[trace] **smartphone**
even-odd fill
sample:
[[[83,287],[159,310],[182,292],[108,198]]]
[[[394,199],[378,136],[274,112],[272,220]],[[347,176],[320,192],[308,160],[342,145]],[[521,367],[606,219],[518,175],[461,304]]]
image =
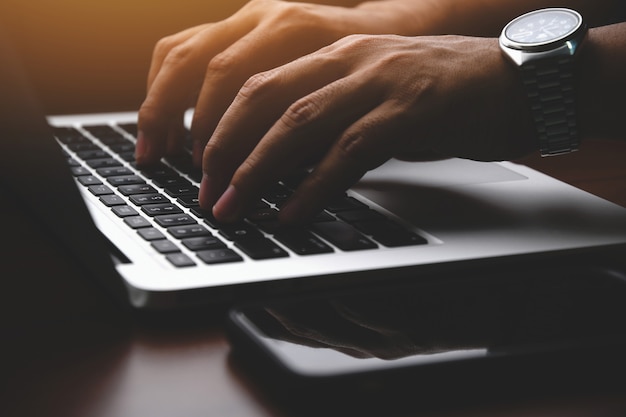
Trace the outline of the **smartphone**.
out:
[[[508,385],[562,386],[605,379],[608,370],[624,369],[623,358],[626,354],[626,274],[616,270],[594,267],[492,272],[467,276],[435,276],[401,283],[267,300],[234,307],[229,311],[227,327],[234,359],[256,372],[265,383],[294,389],[315,387],[329,390],[385,386],[393,390],[409,386],[410,390],[437,389],[448,391],[492,389]]]

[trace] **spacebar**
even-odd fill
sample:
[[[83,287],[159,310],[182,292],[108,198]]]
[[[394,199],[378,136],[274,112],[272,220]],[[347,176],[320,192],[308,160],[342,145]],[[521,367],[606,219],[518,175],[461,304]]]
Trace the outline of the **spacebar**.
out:
[[[377,248],[377,245],[362,234],[356,229],[349,224],[338,221],[332,221],[328,222],[323,222],[312,224],[312,231],[313,231],[340,249],[346,251],[350,251]]]

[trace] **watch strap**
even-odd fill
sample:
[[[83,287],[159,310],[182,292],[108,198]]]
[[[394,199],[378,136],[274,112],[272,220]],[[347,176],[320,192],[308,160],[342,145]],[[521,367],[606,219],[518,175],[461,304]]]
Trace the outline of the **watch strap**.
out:
[[[553,59],[526,63],[521,68],[521,74],[530,104],[537,131],[541,155],[546,156],[559,155],[577,150],[579,145],[579,138],[576,121],[576,113],[574,81],[574,56],[563,56]]]

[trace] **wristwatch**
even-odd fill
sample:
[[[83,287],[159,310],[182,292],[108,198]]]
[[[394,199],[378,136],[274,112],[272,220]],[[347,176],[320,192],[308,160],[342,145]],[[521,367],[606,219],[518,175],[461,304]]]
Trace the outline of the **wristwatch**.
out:
[[[506,56],[519,68],[523,84],[525,88],[536,128],[541,155],[546,156],[564,154],[578,149],[579,139],[577,128],[574,72],[574,63],[578,52],[587,32],[587,27],[581,15],[574,10],[563,8],[549,8],[530,12],[516,18],[505,26],[499,38],[500,47]]]

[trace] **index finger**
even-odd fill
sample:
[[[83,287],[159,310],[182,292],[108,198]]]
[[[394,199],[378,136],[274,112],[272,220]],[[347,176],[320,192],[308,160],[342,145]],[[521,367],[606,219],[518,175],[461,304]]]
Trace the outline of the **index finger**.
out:
[[[138,126],[137,161],[147,163],[154,162],[163,155],[170,125],[189,108],[191,99],[196,94],[200,87],[209,61],[250,30],[254,22],[243,24],[232,24],[226,20],[204,27],[184,42],[171,49],[163,59],[156,75],[153,76],[146,98],[139,111]]]

